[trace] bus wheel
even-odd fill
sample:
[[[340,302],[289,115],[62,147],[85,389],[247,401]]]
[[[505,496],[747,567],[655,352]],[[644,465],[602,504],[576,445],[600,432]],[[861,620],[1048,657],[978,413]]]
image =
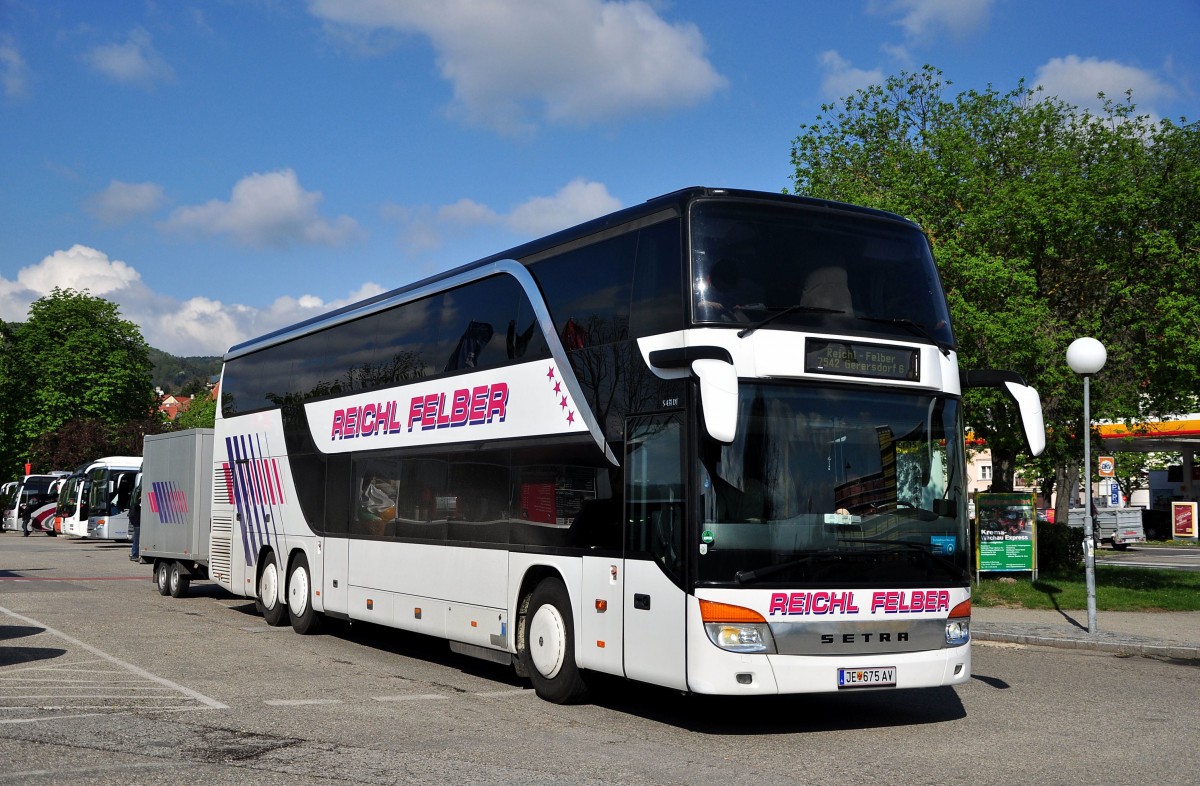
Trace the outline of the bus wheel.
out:
[[[294,559],[288,576],[288,601],[287,606],[292,627],[298,634],[314,634],[321,631],[323,616],[315,611],[312,604],[312,589],[311,574],[306,556],[299,552]]]
[[[184,574],[182,567],[177,563],[172,563],[170,568],[168,581],[169,585],[169,593],[172,598],[180,598],[187,595],[190,583],[190,577]]]
[[[171,566],[170,560],[158,560],[155,565],[155,580],[157,588],[161,595],[166,596],[170,594],[170,583],[169,579]]]
[[[272,626],[280,626],[287,620],[287,608],[279,599],[279,571],[274,552],[267,552],[264,557],[264,561],[260,574],[258,585],[258,599],[265,621]]]
[[[541,581],[533,591],[528,612],[525,618],[525,646],[520,654],[538,696],[548,701],[559,704],[576,703],[585,697],[587,689],[575,661],[573,624],[568,592],[560,580],[549,578]]]

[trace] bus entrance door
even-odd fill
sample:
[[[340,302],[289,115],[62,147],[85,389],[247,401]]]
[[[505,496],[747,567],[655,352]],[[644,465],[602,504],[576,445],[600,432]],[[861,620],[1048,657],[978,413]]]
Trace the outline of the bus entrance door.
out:
[[[685,512],[682,421],[676,413],[670,415],[631,419],[626,425],[625,488],[627,504],[624,570],[624,656],[626,677],[669,687],[686,690],[686,655],[685,642],[686,594],[682,589]]]

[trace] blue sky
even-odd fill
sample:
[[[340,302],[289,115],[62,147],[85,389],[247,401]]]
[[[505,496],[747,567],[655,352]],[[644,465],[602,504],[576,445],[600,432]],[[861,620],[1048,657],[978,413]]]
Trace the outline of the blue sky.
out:
[[[0,0],[0,320],[24,320],[30,303],[56,286],[84,289],[118,303],[154,347],[181,355],[220,354],[237,342],[659,194],[696,184],[778,191],[790,185],[789,148],[801,125],[815,119],[822,105],[899,72],[933,64],[959,89],[1014,89],[1021,78],[1081,107],[1095,107],[1097,91],[1116,97],[1131,89],[1139,109],[1156,117],[1200,117],[1200,4],[1196,0],[1056,2],[1041,0],[882,0],[729,2],[725,0],[307,0]]]

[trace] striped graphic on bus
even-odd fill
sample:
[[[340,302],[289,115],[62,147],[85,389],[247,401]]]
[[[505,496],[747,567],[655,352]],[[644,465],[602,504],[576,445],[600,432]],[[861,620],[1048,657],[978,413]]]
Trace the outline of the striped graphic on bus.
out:
[[[277,459],[266,457],[261,434],[248,434],[225,438],[229,461],[223,465],[242,540],[246,566],[253,565],[262,546],[273,543],[277,522],[277,507],[285,504],[282,481]]]
[[[157,514],[160,522],[168,524],[184,524],[186,520],[186,515],[189,511],[188,503],[184,493],[172,482],[153,482],[148,497],[148,501],[151,511]]]

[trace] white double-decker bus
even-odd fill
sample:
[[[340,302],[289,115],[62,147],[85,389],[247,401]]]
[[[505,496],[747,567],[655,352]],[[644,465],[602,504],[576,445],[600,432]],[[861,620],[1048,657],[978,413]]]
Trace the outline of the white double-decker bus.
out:
[[[312,633],[325,616],[366,621],[445,638],[456,651],[514,665],[551,702],[582,699],[591,671],[699,693],[745,695],[954,685],[970,678],[970,555],[961,392],[969,383],[1002,386],[1020,406],[1033,453],[1044,443],[1038,395],[1010,373],[959,371],[947,306],[927,240],[916,225],[893,214],[820,200],[722,189],[693,188],[676,192],[240,345],[226,353],[214,449],[210,576],[236,594],[256,598],[268,622]]]

